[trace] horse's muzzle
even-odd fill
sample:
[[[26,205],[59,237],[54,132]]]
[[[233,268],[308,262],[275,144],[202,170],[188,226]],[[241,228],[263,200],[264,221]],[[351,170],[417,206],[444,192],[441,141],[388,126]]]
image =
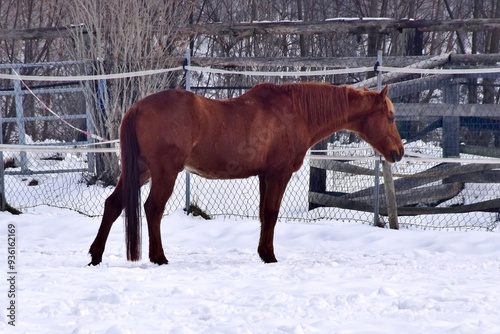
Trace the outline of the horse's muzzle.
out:
[[[390,154],[392,161],[390,162],[396,162],[401,161],[404,155],[404,149],[401,149],[399,152],[395,151],[391,151]]]

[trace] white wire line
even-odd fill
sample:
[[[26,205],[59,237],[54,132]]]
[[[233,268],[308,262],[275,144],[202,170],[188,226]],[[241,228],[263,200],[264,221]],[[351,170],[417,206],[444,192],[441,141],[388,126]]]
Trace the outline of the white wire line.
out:
[[[447,158],[427,156],[415,157],[410,156],[406,156],[399,162],[420,162],[443,163],[450,163],[473,164],[500,164],[500,159],[490,158],[492,159],[486,158],[473,159],[471,158]],[[378,156],[342,156],[320,155],[306,155],[305,159],[316,160],[325,160],[348,161],[375,161],[381,158]]]
[[[208,67],[192,66],[179,66],[173,68],[120,73],[99,75],[75,76],[42,76],[26,75],[6,74],[0,73],[0,79],[15,80],[38,81],[56,81],[60,82],[101,80],[125,78],[144,76],[184,70],[209,73],[254,76],[284,77],[307,76],[315,76],[356,73],[360,73],[374,70],[374,67],[363,67],[325,70],[282,72],[262,71],[247,71],[227,70]],[[416,74],[477,74],[500,73],[500,67],[469,69],[425,69],[405,67],[404,68],[396,67],[378,66],[377,70],[384,72],[390,72]]]
[[[380,66],[376,69],[383,72],[405,73],[412,74],[481,74],[496,73],[500,73],[500,67],[485,68],[473,69],[427,69],[419,68],[403,67],[405,68],[395,67]]]
[[[405,149],[405,155],[402,162],[423,162],[442,163],[485,164],[500,164],[500,158],[462,158],[458,157],[454,158],[446,158],[427,155],[411,151]],[[326,155],[310,154],[313,153],[331,153],[335,154],[344,153],[348,153],[357,150],[357,151],[370,150],[373,152],[372,146],[364,146],[366,147],[348,148],[338,148],[331,150],[310,150],[306,157],[307,159],[314,160],[324,160],[353,161],[375,161],[380,159],[382,157],[373,155],[368,156],[356,155],[351,156],[347,155],[342,156],[338,155]]]
[[[236,74],[250,76],[260,76],[283,77],[306,76],[315,76],[328,75],[341,74],[360,73],[369,71],[373,71],[373,67],[346,68],[342,69],[322,70],[304,71],[300,71],[286,72],[282,71],[278,72],[274,71],[242,71],[230,70],[218,69],[209,67],[189,66],[185,66],[185,69],[192,71],[198,72],[202,72],[220,74]]]
[[[110,140],[98,142],[92,143],[78,144],[78,146],[86,147],[93,146],[101,145],[114,144],[116,145],[117,143],[119,146],[119,139],[114,139],[116,140]]]
[[[336,147],[332,149],[321,149],[323,150],[315,149],[310,149],[309,152],[312,153],[332,153],[332,154],[344,152],[355,151],[368,151],[366,150],[373,151],[372,147],[367,145],[368,146],[354,147],[348,147],[342,148],[338,146],[334,146]]]
[[[190,66],[181,66],[173,68],[156,70],[151,70],[101,75],[79,76],[40,76],[24,75],[0,74],[0,79],[39,81],[84,81],[110,79],[114,79],[152,75],[183,70],[188,70],[198,72],[202,72],[220,74],[238,74],[250,76],[261,76],[282,77],[287,76],[291,77],[296,76],[314,76],[339,74],[360,73],[373,70],[373,67],[364,67],[326,70],[306,71],[283,72],[269,71],[245,71],[227,70],[208,67]]]
[[[89,147],[86,145],[67,145],[63,146],[49,145],[26,145],[4,144],[0,144],[0,151],[7,152],[54,152],[77,153],[97,153],[116,152],[116,153],[120,151],[118,147],[96,148]],[[115,142],[114,140],[109,142]]]
[[[90,81],[95,80],[127,78],[159,74],[164,73],[176,71],[183,70],[182,66],[171,68],[166,69],[148,70],[133,72],[129,72],[110,74],[96,75],[74,76],[42,76],[26,75],[4,74],[0,73],[0,79],[16,80],[35,81],[56,81],[60,82],[77,81]]]

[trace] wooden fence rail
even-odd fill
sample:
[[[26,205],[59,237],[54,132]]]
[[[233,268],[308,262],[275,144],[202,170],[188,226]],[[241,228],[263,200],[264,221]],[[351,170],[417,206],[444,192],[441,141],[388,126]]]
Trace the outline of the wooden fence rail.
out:
[[[466,183],[500,183],[500,164],[459,164],[443,163],[418,173],[407,175],[395,174],[394,186],[397,205],[397,211],[399,216],[412,215],[447,213],[460,213],[474,211],[500,212],[500,199],[484,201],[479,203],[459,205],[447,207],[436,207],[441,203],[458,196],[464,188]],[[335,207],[368,212],[373,212],[373,202],[374,186],[350,193],[334,192],[319,192],[311,190],[309,194],[309,201],[317,206]],[[310,166],[319,169],[361,175],[374,176],[374,171],[367,168],[356,166],[348,162],[329,160],[310,160]],[[379,188],[380,200],[380,215],[388,215],[386,199],[385,195],[386,191],[384,184]]]

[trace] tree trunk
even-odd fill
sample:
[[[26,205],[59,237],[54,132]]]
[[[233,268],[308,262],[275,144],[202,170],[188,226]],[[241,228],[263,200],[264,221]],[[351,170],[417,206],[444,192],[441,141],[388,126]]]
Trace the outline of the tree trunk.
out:
[[[367,56],[376,56],[378,51],[380,47],[379,40],[379,34],[375,32],[370,31],[368,34],[367,45]],[[374,18],[379,16],[378,13],[378,0],[370,0],[369,13],[369,17],[373,17]]]
[[[176,55],[172,54],[177,42],[179,29],[187,25],[192,11],[192,2],[187,3],[181,0],[161,0],[142,2],[131,0],[112,0],[104,1],[82,0],[65,7],[74,22],[81,22],[91,34],[85,34],[80,30],[73,31],[74,46],[73,55],[77,60],[84,59],[94,60],[90,65],[92,74],[106,74],[165,68],[172,67]],[[169,87],[174,74],[160,75],[102,81],[87,85],[86,99],[93,116],[93,125],[97,135],[113,140],[118,139],[121,120],[124,114],[133,103],[149,94]],[[118,155],[109,153],[96,158],[97,176],[105,185],[115,184],[119,174]]]

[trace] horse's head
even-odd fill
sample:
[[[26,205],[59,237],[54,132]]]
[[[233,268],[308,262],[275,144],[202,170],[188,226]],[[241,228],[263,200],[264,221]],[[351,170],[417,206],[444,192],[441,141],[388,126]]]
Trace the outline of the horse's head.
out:
[[[402,140],[396,126],[393,105],[387,96],[388,88],[387,85],[379,94],[372,91],[361,90],[361,94],[367,96],[360,105],[360,107],[355,114],[354,121],[350,123],[350,129],[357,133],[362,139],[368,143],[389,162],[393,162],[400,161],[404,154],[404,149]]]

